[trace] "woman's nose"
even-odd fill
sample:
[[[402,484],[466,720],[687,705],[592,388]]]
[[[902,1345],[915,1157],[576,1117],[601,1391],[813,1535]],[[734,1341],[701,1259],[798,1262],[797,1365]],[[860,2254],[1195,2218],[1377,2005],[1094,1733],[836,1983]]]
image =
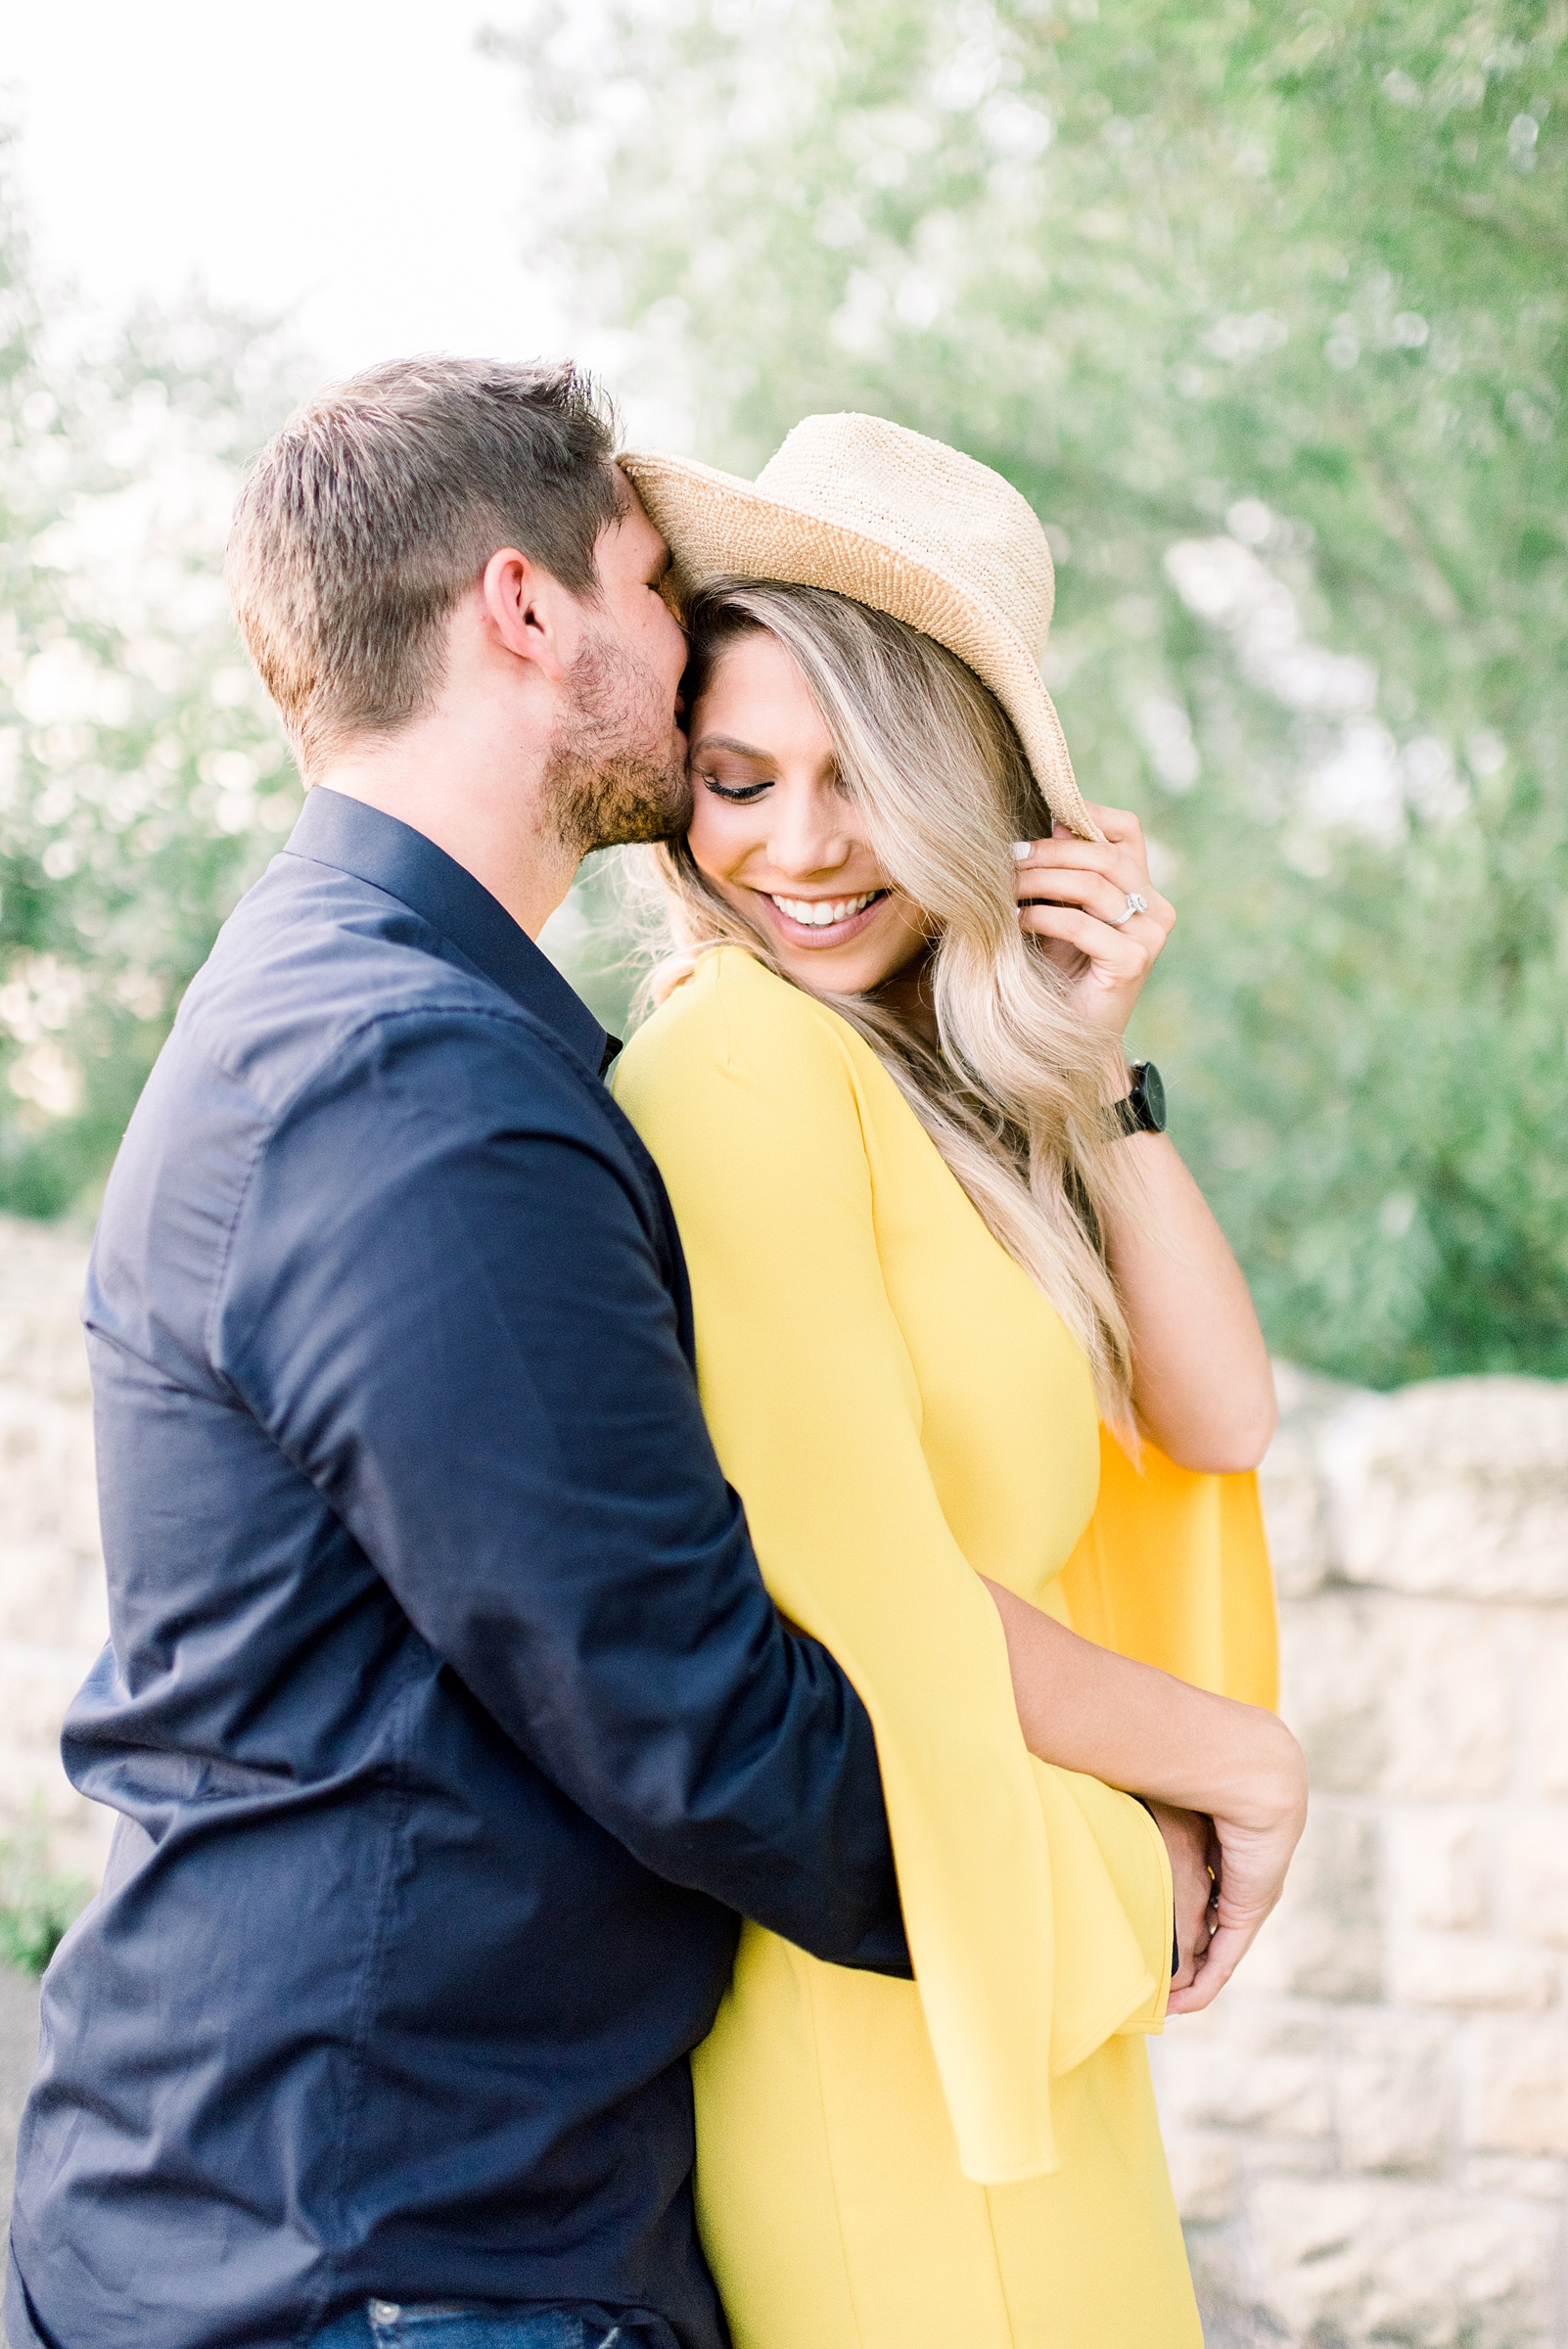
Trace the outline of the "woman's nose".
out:
[[[783,873],[803,882],[817,874],[832,874],[847,861],[852,847],[843,818],[843,803],[836,792],[830,799],[814,795],[776,809],[768,847],[769,860]]]

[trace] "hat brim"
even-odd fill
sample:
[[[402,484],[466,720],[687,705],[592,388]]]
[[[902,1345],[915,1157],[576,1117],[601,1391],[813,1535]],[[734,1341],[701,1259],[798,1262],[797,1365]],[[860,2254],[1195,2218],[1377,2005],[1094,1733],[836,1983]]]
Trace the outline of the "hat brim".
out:
[[[676,590],[688,594],[719,576],[779,580],[830,590],[896,618],[952,651],[991,689],[1012,721],[1042,796],[1054,817],[1083,839],[1101,840],[1079,791],[1055,707],[1028,648],[995,613],[940,572],[862,532],[760,490],[756,484],[687,458],[631,450],[618,459],[670,551]]]

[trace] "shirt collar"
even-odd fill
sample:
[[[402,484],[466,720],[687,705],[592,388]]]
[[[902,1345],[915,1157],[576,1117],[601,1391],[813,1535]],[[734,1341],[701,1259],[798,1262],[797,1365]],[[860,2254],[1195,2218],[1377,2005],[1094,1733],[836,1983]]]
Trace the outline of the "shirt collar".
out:
[[[318,784],[311,788],[284,852],[341,869],[399,899],[445,937],[471,964],[526,1010],[554,1028],[590,1069],[600,1073],[613,1055],[605,1031],[563,977],[495,898],[471,873],[422,833],[392,815]]]

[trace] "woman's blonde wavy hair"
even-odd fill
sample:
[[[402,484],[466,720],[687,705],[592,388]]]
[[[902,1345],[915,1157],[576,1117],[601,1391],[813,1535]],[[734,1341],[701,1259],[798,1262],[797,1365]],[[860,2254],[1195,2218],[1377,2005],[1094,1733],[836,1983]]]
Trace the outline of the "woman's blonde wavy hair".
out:
[[[720,579],[702,590],[685,613],[691,643],[685,708],[693,711],[722,653],[742,635],[772,634],[798,663],[834,742],[842,785],[862,814],[882,872],[935,922],[927,985],[934,1000],[940,1049],[875,994],[821,997],[860,1035],[888,1071],[992,1234],[1047,1296],[1088,1355],[1100,1407],[1109,1424],[1134,1445],[1130,1328],[1100,1239],[1109,1209],[1129,1205],[1130,1170],[1104,1116],[1106,1045],[1071,1007],[1065,976],[1019,931],[1011,843],[1047,836],[1051,820],[1011,723],[992,695],[959,660],[901,622],[827,591],[795,584]],[[782,977],[770,941],[709,883],[684,838],[638,854],[658,873],[673,949],[649,973],[647,995],[662,1002],[711,945],[736,944]]]

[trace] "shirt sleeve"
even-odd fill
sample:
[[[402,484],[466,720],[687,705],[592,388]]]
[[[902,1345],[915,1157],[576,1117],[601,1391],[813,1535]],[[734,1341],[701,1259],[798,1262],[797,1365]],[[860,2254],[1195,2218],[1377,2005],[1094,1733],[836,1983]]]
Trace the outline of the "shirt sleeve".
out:
[[[877,1217],[900,1215],[898,1196],[878,1194],[849,1030],[735,952],[715,957],[627,1050],[616,1090],[660,1162],[680,1222],[693,1285],[701,1390],[722,1465],[744,1496],[766,1581],[784,1611],[824,1639],[866,1700],[876,1730],[915,1974],[965,2176],[997,2185],[1055,2169],[1050,2082],[1118,2031],[1149,2029],[1163,2012],[1171,1943],[1169,1875],[1157,1827],[1130,1797],[1033,1760],[1022,1743],[1000,1618],[946,1522],[922,1446],[920,1388],[882,1275]]]
[[[380,1024],[317,1082],[268,1140],[240,1212],[211,1324],[213,1367],[325,1495],[423,1637],[515,1742],[567,1795],[665,1878],[702,1890],[829,1960],[899,1973],[908,1966],[872,1732],[855,1691],[817,1642],[786,1633],[761,1580],[740,1505],[718,1469],[679,1333],[677,1283],[656,1190],[619,1115],[547,1034],[523,1018],[429,1008]]]

